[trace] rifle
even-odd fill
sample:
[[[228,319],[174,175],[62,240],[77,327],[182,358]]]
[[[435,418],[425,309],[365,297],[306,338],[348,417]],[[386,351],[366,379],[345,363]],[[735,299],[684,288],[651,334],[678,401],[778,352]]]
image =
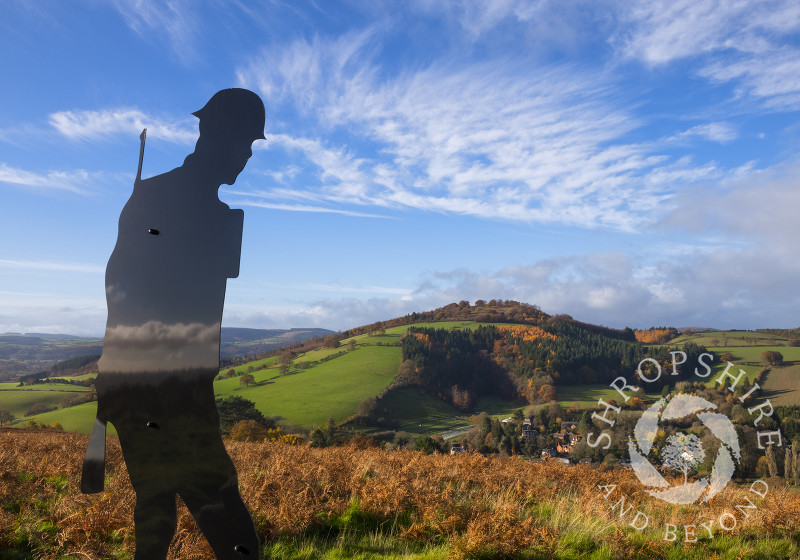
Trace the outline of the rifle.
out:
[[[97,493],[102,491],[104,487],[105,464],[106,452],[106,422],[96,418],[85,457],[82,469],[81,486],[81,492],[85,494]]]
[[[141,175],[143,163],[144,147],[145,147],[146,133],[147,129],[145,127],[140,135],[140,148],[138,165],[137,176],[136,174],[135,184],[141,183]]]

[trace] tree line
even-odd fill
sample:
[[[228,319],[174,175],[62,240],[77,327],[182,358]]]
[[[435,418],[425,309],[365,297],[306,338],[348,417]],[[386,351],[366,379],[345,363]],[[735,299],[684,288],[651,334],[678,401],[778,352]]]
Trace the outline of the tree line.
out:
[[[528,403],[547,402],[556,398],[555,392],[560,385],[609,383],[619,376],[631,383],[637,383],[637,365],[646,358],[657,361],[661,368],[672,368],[669,348],[629,341],[624,334],[610,336],[600,328],[590,328],[583,324],[568,320],[562,320],[536,327],[509,327],[488,325],[469,330],[457,330],[411,327],[402,340],[402,363],[395,385],[414,385],[464,411],[469,411],[477,398],[488,394]],[[682,349],[688,358],[676,367],[679,374],[689,374],[707,348],[688,342]],[[659,390],[668,380],[666,375],[648,386]]]

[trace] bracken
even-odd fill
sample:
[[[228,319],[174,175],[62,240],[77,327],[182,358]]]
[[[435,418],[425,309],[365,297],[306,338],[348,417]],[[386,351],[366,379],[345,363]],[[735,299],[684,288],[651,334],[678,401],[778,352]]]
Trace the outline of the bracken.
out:
[[[678,526],[718,516],[744,502],[748,486],[732,484],[705,506],[677,506],[653,503],[631,471],[527,462],[518,457],[490,458],[475,454],[430,455],[404,450],[388,451],[350,446],[320,449],[268,441],[261,443],[225,442],[238,470],[241,490],[264,542],[334,530],[344,524],[364,523],[363,531],[378,531],[401,541],[421,541],[447,546],[453,558],[489,558],[556,557],[572,535],[588,536],[590,546],[607,545],[616,558],[661,558],[670,547],[682,547],[684,543],[665,543],[653,528],[639,534],[628,526],[629,518],[620,519],[610,506],[624,494],[627,503],[647,510],[652,528],[672,523]],[[0,547],[29,549],[36,558],[55,560],[67,555],[89,559],[108,559],[133,550],[132,515],[135,499],[116,438],[109,436],[106,491],[90,496],[79,494],[80,468],[89,437],[77,434],[0,429]],[[747,519],[741,519],[734,537],[754,540],[796,534],[800,527],[800,495],[771,479],[769,495]],[[213,553],[182,504],[169,558],[213,558]],[[597,485],[616,484],[615,493],[606,500]]]

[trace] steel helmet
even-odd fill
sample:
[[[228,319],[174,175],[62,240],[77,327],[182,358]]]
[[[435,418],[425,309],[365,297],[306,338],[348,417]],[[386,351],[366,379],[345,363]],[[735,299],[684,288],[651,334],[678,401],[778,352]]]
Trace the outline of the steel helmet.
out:
[[[264,131],[265,125],[265,107],[259,96],[252,91],[240,88],[228,88],[215,93],[203,108],[191,114],[200,119],[200,133],[229,137],[233,135],[249,136],[251,140],[260,139],[265,139]]]

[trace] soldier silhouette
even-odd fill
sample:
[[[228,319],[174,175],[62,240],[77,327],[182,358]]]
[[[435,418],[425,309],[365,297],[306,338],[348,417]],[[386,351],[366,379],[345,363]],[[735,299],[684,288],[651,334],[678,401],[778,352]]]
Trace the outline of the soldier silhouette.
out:
[[[252,154],[251,144],[264,137],[265,108],[257,94],[243,89],[226,89],[215,94],[203,108],[193,114],[200,119],[198,144],[181,167],[142,181],[141,174],[145,130],[142,134],[139,167],[132,195],[120,215],[117,242],[106,269],[107,328],[97,381],[98,412],[83,468],[82,492],[91,493],[103,490],[106,422],[111,422],[117,430],[127,468],[136,494],[135,520],[136,560],[165,558],[176,527],[176,494],[181,497],[220,560],[259,556],[259,541],[249,513],[240,496],[235,468],[222,443],[212,383],[219,370],[220,327],[227,278],[238,277],[244,211],[231,209],[217,198],[221,184],[233,184]]]

